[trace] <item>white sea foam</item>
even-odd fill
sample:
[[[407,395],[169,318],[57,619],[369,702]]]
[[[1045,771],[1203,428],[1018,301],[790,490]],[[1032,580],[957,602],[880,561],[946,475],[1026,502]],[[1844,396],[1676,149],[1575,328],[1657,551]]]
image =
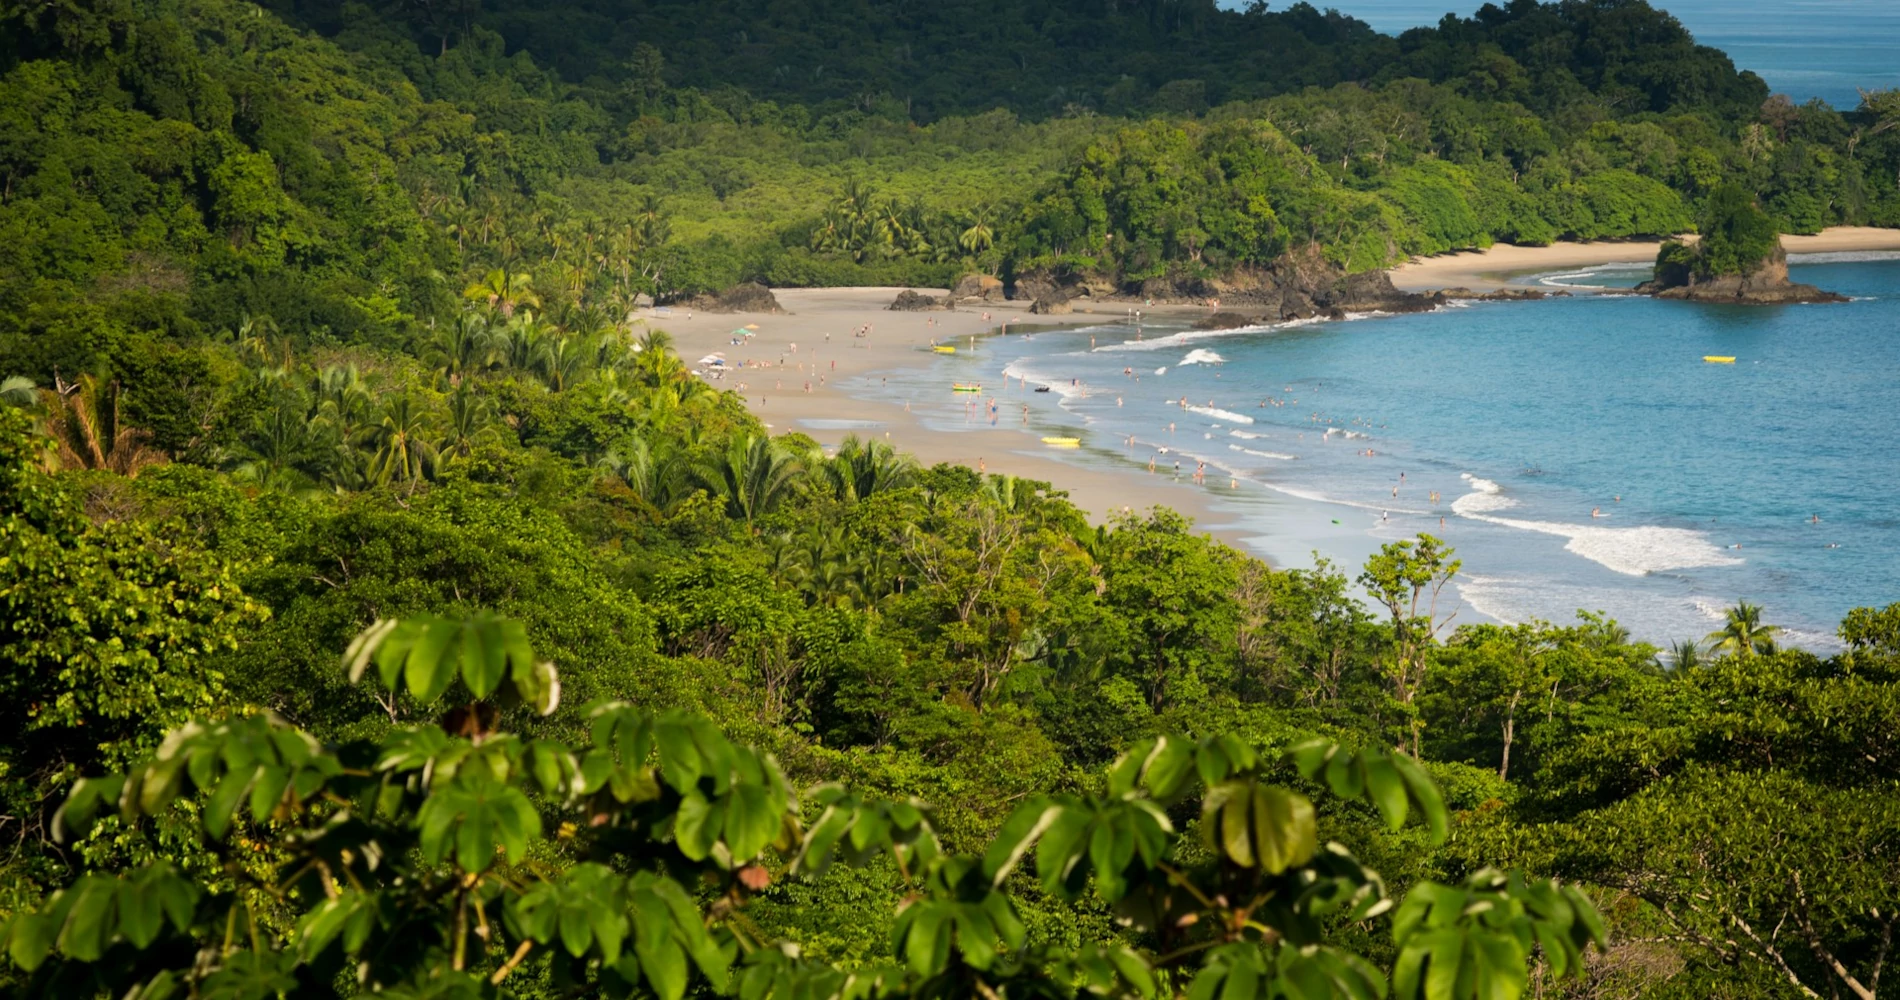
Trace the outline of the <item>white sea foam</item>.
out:
[[[1083,394],[1084,390],[1070,380],[1044,375],[1020,366],[1020,362],[1012,362],[1001,371],[1006,378],[1013,378],[1033,385],[1046,386],[1054,393],[1065,399]]]
[[[1238,445],[1228,445],[1231,450],[1258,457],[1281,460],[1295,460],[1296,456],[1282,453],[1261,451],[1242,447]]]
[[[1577,282],[1573,279],[1611,275],[1646,276],[1653,270],[1652,264],[1631,262],[1612,262],[1579,269],[1538,276],[1537,280],[1539,284],[1549,287],[1598,290],[1607,286]]]
[[[1641,576],[1663,570],[1740,564],[1742,560],[1727,555],[1722,549],[1709,542],[1703,533],[1688,529],[1653,526],[1623,528],[1499,517],[1494,513],[1516,505],[1494,482],[1463,474],[1474,490],[1452,502],[1453,513],[1474,520],[1566,538],[1564,549],[1624,575]]]
[[[1274,332],[1329,321],[1324,317],[1313,318],[1216,330],[1188,330],[1152,339],[1126,340],[1116,344],[1097,346],[1096,351],[1149,351],[1175,349],[1209,339]],[[1345,314],[1343,321],[1373,318],[1387,314],[1375,312]]]
[[[1790,254],[1787,261],[1792,265],[1842,263],[1900,260],[1900,251],[1837,251],[1829,252]]]
[[[1189,352],[1181,361],[1177,362],[1176,367],[1198,364],[1211,364],[1216,365],[1225,364],[1226,360],[1219,354],[1209,349],[1198,348]]]
[[[1330,437],[1336,435],[1342,436],[1348,439],[1369,439],[1371,435],[1361,432],[1348,430],[1343,428],[1331,427],[1325,431],[1324,437]]]
[[[1184,408],[1188,411],[1205,416],[1214,417],[1226,421],[1235,423],[1250,424],[1254,422],[1252,418],[1248,416],[1212,407],[1195,406],[1190,404]]]
[[[1153,374],[1157,375],[1157,376],[1165,374],[1168,369],[1165,365],[1156,369]]]
[[[1264,436],[1263,435],[1235,429],[1229,432],[1231,436],[1238,438],[1249,440],[1258,439]]]

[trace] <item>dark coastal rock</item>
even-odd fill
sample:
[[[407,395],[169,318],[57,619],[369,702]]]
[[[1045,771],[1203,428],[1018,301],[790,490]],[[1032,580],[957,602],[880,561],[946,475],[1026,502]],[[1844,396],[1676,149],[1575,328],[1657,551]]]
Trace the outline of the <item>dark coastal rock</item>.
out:
[[[1316,247],[1288,254],[1265,266],[1247,266],[1219,276],[1178,273],[1137,282],[1120,283],[1110,274],[1037,270],[1016,275],[1014,295],[1048,307],[1031,311],[1052,311],[1083,297],[1097,300],[1153,302],[1167,304],[1208,304],[1237,307],[1233,313],[1252,323],[1316,318],[1338,318],[1353,312],[1418,312],[1432,309],[1444,300],[1395,288],[1386,272],[1347,273],[1324,258]]]
[[[746,282],[732,287],[716,295],[698,295],[677,304],[684,307],[711,313],[780,313],[784,311],[770,290],[764,285],[754,282]]]
[[[1542,289],[1509,287],[1480,292],[1464,287],[1453,287],[1425,293],[1441,301],[1463,300],[1478,301],[1518,301],[1573,297],[1569,290],[1546,291]],[[1605,289],[1612,294],[1621,290]]]
[[[1661,298],[1711,303],[1759,305],[1773,305],[1846,302],[1848,297],[1789,280],[1785,250],[1778,247],[1747,274],[1697,275],[1691,267],[1672,264],[1666,260],[1667,252],[1660,258],[1655,278],[1636,287],[1637,292]]]
[[[949,296],[939,298],[923,294],[913,290],[906,289],[900,293],[887,309],[893,311],[928,311],[953,309],[953,299]]]
[[[1005,285],[999,278],[985,274],[969,274],[960,278],[950,292],[949,298],[956,301],[977,300],[989,302],[1003,301],[1005,297]]]
[[[1198,330],[1225,330],[1260,325],[1268,321],[1265,316],[1244,314],[1228,311],[1219,311],[1195,323],[1194,328]]]
[[[1029,308],[1030,313],[1048,315],[1060,315],[1072,313],[1073,309],[1069,298],[1058,295],[1052,295],[1047,297],[1038,298],[1033,301]]]

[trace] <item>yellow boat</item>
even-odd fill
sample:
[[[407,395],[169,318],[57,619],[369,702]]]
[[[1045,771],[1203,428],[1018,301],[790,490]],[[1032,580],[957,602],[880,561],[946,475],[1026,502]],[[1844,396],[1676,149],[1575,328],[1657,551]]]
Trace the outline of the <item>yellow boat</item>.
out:
[[[1071,437],[1043,437],[1041,439],[1044,444],[1057,447],[1079,447],[1079,438]]]
[[[1734,364],[1737,359],[1733,356],[1704,356],[1703,360],[1708,363]]]
[[[956,350],[955,346],[939,345],[932,348],[936,353],[945,354],[954,354]]]
[[[982,384],[953,383],[953,391],[958,392],[977,393],[982,391]]]

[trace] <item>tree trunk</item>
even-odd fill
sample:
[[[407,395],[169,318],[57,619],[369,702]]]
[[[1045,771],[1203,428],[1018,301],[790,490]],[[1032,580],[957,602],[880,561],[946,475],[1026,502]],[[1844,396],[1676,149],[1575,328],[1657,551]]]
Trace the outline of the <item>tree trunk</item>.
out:
[[[1511,751],[1514,738],[1515,712],[1523,691],[1517,688],[1513,693],[1509,702],[1503,728],[1503,745],[1499,775],[1501,780],[1508,780],[1508,773]]]

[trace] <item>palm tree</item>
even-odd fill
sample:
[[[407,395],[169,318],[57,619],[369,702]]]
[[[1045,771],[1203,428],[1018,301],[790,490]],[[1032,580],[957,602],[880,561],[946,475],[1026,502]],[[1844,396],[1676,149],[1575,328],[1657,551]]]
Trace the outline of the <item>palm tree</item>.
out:
[[[550,388],[557,392],[564,391],[583,377],[587,371],[594,352],[592,346],[579,337],[560,336],[540,344],[536,356],[536,368]]]
[[[1736,606],[1727,610],[1725,627],[1707,636],[1711,652],[1720,655],[1733,655],[1744,659],[1757,654],[1770,654],[1776,650],[1775,635],[1783,630],[1781,626],[1762,624],[1761,619],[1762,607],[1739,600]]]
[[[773,442],[761,435],[751,434],[730,439],[725,450],[695,468],[696,479],[712,493],[725,499],[727,516],[744,520],[750,527],[757,518],[773,511],[791,492],[800,471],[799,463]]]
[[[369,472],[371,479],[378,483],[401,482],[412,492],[417,484],[436,465],[437,453],[429,438],[432,427],[428,415],[407,392],[391,400],[383,410],[379,424],[371,431],[374,450]]]
[[[1695,639],[1684,639],[1672,643],[1668,655],[1667,667],[1673,677],[1685,677],[1691,672],[1704,666],[1704,654],[1701,646]]]
[[[308,418],[308,399],[295,385],[279,386],[272,407],[254,417],[250,431],[241,439],[240,452],[246,458],[234,471],[235,475],[272,487],[287,488],[299,485],[304,481],[298,468],[323,450],[321,442],[312,432],[312,423]]]
[[[32,379],[22,376],[11,376],[0,382],[0,405],[23,408],[32,406],[39,401],[39,393]]]
[[[447,418],[442,439],[435,449],[443,462],[470,457],[478,445],[496,436],[495,427],[497,408],[493,398],[476,393],[468,386],[464,385],[449,393]]]
[[[993,245],[994,231],[990,223],[992,208],[988,205],[982,205],[977,208],[969,220],[969,225],[963,229],[958,238],[959,245],[972,254],[981,254]]]
[[[479,313],[468,311],[458,315],[452,323],[437,328],[430,355],[436,368],[448,376],[451,385],[459,386],[468,376],[486,369],[494,363],[496,352],[495,340],[485,320]]]
[[[840,445],[834,457],[826,461],[821,455],[811,465],[840,500],[864,500],[877,493],[909,485],[914,480],[916,469],[914,460],[897,452],[888,442],[874,440],[863,442],[855,435],[849,435]]]
[[[122,389],[117,381],[101,385],[94,377],[87,375],[70,384],[56,377],[54,389],[40,391],[47,412],[46,427],[56,443],[58,461],[65,466],[109,471],[133,478],[144,468],[167,462],[167,455],[148,446],[150,432],[124,423],[121,417]]]
[[[657,387],[672,382],[681,382],[689,377],[688,370],[671,348],[673,343],[671,336],[663,331],[649,330],[640,337],[636,345],[635,368],[647,385]]]
[[[525,272],[511,273],[504,269],[493,269],[465,289],[463,297],[472,301],[484,302],[505,317],[512,317],[518,307],[539,307],[541,301],[533,288],[533,275]]]

